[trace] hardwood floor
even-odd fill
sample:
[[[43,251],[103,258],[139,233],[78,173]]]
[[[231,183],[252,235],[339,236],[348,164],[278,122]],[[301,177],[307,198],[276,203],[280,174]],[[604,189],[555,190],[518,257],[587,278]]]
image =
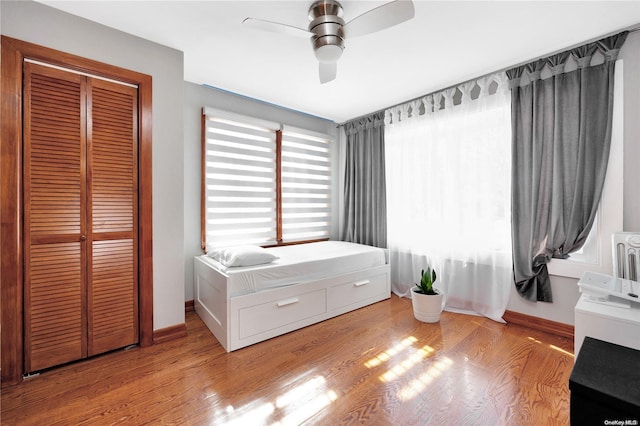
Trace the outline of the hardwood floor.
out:
[[[485,318],[444,312],[439,324],[424,324],[413,319],[410,299],[391,299],[232,353],[227,353],[193,312],[187,314],[187,337],[154,346],[110,353],[90,360],[54,369],[1,391],[1,422],[6,425],[81,424],[162,424],[212,425],[309,424],[329,425],[346,424],[388,425],[530,425],[569,424],[569,400],[568,381],[573,364],[573,344],[571,340],[515,325],[502,325]]]

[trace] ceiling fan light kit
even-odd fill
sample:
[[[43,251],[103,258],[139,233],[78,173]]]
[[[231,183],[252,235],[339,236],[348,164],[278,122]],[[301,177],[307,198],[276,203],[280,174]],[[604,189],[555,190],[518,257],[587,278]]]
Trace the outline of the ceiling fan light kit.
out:
[[[335,79],[337,72],[337,62],[343,53],[346,36],[355,37],[379,31],[411,19],[415,13],[412,0],[396,0],[368,11],[362,14],[345,24],[343,18],[343,8],[337,0],[320,0],[314,2],[309,9],[308,16],[310,23],[307,30],[289,25],[255,19],[247,18],[242,22],[258,29],[300,36],[309,36],[313,47],[315,56],[319,62],[319,70],[320,82],[324,84]]]

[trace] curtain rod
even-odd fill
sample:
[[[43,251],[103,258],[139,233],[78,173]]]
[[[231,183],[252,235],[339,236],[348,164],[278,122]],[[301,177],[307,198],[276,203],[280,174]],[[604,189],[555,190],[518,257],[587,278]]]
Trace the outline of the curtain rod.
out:
[[[544,55],[539,56],[533,59],[521,62],[517,64],[493,71],[489,73],[472,78],[428,93],[384,108],[370,113],[359,116],[336,125],[336,129],[348,123],[357,120],[386,111],[387,109],[391,109],[420,99],[426,96],[441,92],[451,88],[495,74],[533,62],[574,48],[600,40],[622,32],[627,31],[630,33],[640,31],[640,24],[635,24],[635,25],[619,30],[611,32],[605,35],[594,38]]]

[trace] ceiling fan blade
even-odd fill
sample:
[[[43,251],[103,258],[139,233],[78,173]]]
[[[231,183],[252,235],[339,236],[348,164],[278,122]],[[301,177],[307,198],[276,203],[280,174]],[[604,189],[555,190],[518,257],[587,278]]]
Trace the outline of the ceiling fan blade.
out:
[[[319,75],[321,84],[329,82],[335,79],[337,74],[337,62],[319,62]]]
[[[347,38],[357,37],[379,31],[396,25],[411,19],[415,16],[415,10],[413,1],[409,0],[397,0],[382,5],[366,12],[349,21],[343,28]]]
[[[251,18],[247,18],[243,20],[243,24],[258,29],[266,31],[307,38],[312,36],[314,34],[304,29],[285,24],[269,21]]]

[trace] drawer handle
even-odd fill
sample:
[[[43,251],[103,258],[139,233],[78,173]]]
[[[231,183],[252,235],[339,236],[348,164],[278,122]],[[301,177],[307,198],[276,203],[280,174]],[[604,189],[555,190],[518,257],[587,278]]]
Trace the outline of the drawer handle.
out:
[[[293,304],[300,302],[298,298],[291,298],[289,299],[288,299],[277,302],[277,306],[280,307],[282,307]]]
[[[355,288],[356,287],[359,287],[370,283],[370,280],[362,280],[354,283]]]

